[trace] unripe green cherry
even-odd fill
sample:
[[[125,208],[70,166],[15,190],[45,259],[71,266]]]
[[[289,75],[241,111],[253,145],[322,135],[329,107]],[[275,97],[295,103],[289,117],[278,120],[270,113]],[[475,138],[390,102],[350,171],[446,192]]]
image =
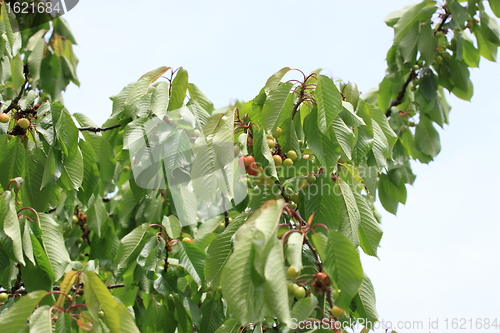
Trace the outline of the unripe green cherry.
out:
[[[294,287],[294,297],[297,299],[301,299],[305,298],[306,294],[306,292],[305,288],[297,285],[294,285],[297,287]]]
[[[307,177],[307,180],[309,184],[313,184],[316,180],[316,176],[314,174],[310,173],[309,173]]]
[[[279,127],[277,127],[275,131],[273,133],[274,138],[278,139],[281,135],[282,133],[282,129]]]
[[[404,125],[402,125],[400,130],[401,130],[402,133],[406,132],[408,130],[408,126]]]
[[[292,159],[288,158],[287,158],[283,161],[283,165],[288,168],[289,167],[293,166],[293,164],[294,164]]]
[[[287,157],[291,159],[293,161],[295,161],[297,158],[297,153],[293,150],[289,150],[286,155],[287,155]]]
[[[75,225],[79,220],[78,217],[75,215],[73,215],[72,217],[72,221]]]
[[[295,192],[294,193],[293,189],[287,187],[287,188],[284,189],[284,195],[290,198]]]
[[[0,294],[0,303],[2,303],[8,300],[8,294],[4,292],[3,292],[1,293]]]
[[[268,146],[269,148],[273,148],[275,145],[275,143],[273,139],[269,139],[267,140]]]
[[[295,284],[293,282],[289,281],[287,283],[287,288],[288,294],[289,296],[293,296],[295,287],[294,289]]]
[[[300,272],[300,271],[296,269],[292,264],[291,266],[289,266],[287,270],[287,274],[288,278],[293,279],[297,278],[299,276]]]
[[[30,124],[30,121],[28,119],[24,118],[19,118],[17,122],[19,126],[23,129],[25,129],[29,128]]]

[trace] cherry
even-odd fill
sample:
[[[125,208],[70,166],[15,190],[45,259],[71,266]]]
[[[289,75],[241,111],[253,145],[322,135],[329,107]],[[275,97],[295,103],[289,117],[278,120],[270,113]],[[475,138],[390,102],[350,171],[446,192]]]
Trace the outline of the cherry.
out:
[[[287,155],[287,157],[291,159],[293,161],[295,161],[297,158],[297,153],[293,150],[289,150],[286,155]]]
[[[289,198],[293,196],[294,194],[294,193],[293,189],[287,187],[287,188],[284,189],[284,192],[285,196],[289,197]],[[290,267],[292,267],[291,265]]]
[[[281,135],[282,133],[282,129],[279,127],[277,127],[275,131],[273,133],[274,138],[278,139]]]
[[[183,242],[187,242],[192,243],[194,242],[194,240],[188,237],[186,237],[182,239]]]
[[[0,123],[8,123],[10,120],[10,116],[8,114],[4,113],[0,113]]]
[[[287,270],[287,274],[288,278],[293,279],[297,278],[299,276],[300,272],[300,271],[296,269],[292,264],[291,266],[289,266]]]
[[[301,299],[305,298],[306,294],[306,292],[305,288],[297,285],[295,285],[294,288],[294,297],[297,299]]]
[[[313,184],[316,180],[316,176],[314,174],[310,173],[309,173],[307,177],[307,180],[309,184]]]
[[[275,143],[273,139],[267,139],[268,146],[269,148],[273,148],[275,145]]]
[[[282,165],[283,160],[282,159],[280,155],[273,155],[274,162],[277,167]]]
[[[0,303],[2,303],[8,300],[8,294],[4,292],[3,292],[1,293],[0,294]]]
[[[255,163],[255,160],[253,156],[252,155],[248,155],[243,157],[243,160],[245,167],[249,167],[252,163]]]
[[[28,119],[24,118],[19,118],[17,122],[19,126],[23,129],[25,129],[29,128],[30,124],[30,121]]]
[[[294,164],[292,159],[288,158],[287,158],[283,161],[283,165],[288,168],[289,167],[293,166],[293,164]]]
[[[337,318],[343,316],[345,312],[346,311],[342,309],[337,306],[335,306],[329,311],[331,312],[333,317]]]
[[[247,170],[248,174],[252,176],[256,176],[258,174],[258,170],[259,170],[255,162],[252,162],[247,168]],[[253,160],[253,157],[252,158]]]

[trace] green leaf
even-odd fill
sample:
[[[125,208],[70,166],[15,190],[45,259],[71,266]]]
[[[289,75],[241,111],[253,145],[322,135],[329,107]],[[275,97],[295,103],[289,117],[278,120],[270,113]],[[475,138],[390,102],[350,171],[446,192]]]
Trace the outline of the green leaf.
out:
[[[255,269],[262,267],[265,269],[266,265],[264,253],[261,253],[256,259],[257,254],[257,250],[263,251],[268,248],[269,241],[275,238],[282,207],[284,203],[283,200],[276,201],[272,200],[266,203],[258,210],[252,214],[245,224],[241,226],[235,235],[234,250],[224,266],[221,277],[221,285],[229,308],[237,320],[244,325],[251,322],[260,322],[262,315],[262,308],[264,300],[263,289],[263,278],[268,274],[267,271],[261,273]],[[285,274],[283,266],[282,274]],[[286,283],[282,287],[286,289]],[[262,260],[265,262],[256,262]]]
[[[214,107],[213,103],[201,92],[197,86],[189,82],[188,86],[188,90],[190,97],[190,104],[195,103],[201,107],[207,114],[208,115],[212,114]]]
[[[359,293],[355,298],[356,308],[356,312],[359,318],[363,318],[369,322],[373,325],[378,319],[378,314],[376,310],[376,301],[374,289],[370,279],[364,274],[363,279]]]
[[[321,133],[328,135],[330,125],[335,118],[342,110],[342,98],[334,82],[328,77],[324,75],[320,75],[317,84],[315,92],[318,110],[317,125]]]
[[[181,67],[177,71],[173,81],[171,85],[171,93],[168,108],[169,111],[180,109],[183,105],[188,87],[188,72]]]
[[[79,147],[75,147],[76,154],[71,157],[64,158],[62,162],[62,175],[61,180],[68,190],[76,190],[82,185],[84,176],[84,165],[83,156],[81,151]]]
[[[335,138],[339,144],[344,154],[349,161],[351,158],[351,152],[354,145],[355,137],[352,129],[345,124],[341,117],[336,117],[331,124],[331,128],[334,134]]]
[[[30,318],[30,332],[52,332],[52,318],[50,308],[52,308],[48,305],[43,305],[36,309]]]
[[[327,255],[322,259],[325,271],[333,280],[337,287],[341,290],[335,300],[336,305],[343,309],[348,309],[351,301],[356,294],[361,285],[363,278],[363,271],[361,265],[359,254],[349,239],[337,231],[331,231],[328,236]]]
[[[16,137],[8,141],[6,152],[2,152],[3,156],[3,159],[0,164],[0,170],[3,170],[0,174],[0,181],[3,188],[6,189],[9,183],[11,178],[15,177],[19,177],[23,175],[24,171],[25,157],[26,159],[25,149],[20,137]],[[39,191],[38,187],[35,191]]]
[[[54,279],[59,280],[65,273],[71,261],[67,250],[65,244],[61,226],[52,219],[50,215],[43,213],[39,213],[40,227],[42,231],[41,237],[45,251],[46,251],[49,262],[54,273]]]
[[[118,247],[115,261],[117,266],[117,275],[120,276],[125,270],[129,268],[129,263],[137,258],[149,227],[149,224],[145,223],[135,228],[132,232],[131,232],[121,239],[120,243]]]
[[[179,259],[179,265],[184,267],[188,272],[196,283],[202,286],[204,278],[204,274],[205,254],[199,247],[194,244],[186,242],[180,242],[178,255]]]
[[[232,240],[233,236],[240,226],[244,223],[247,216],[245,213],[233,219],[233,220],[229,225],[210,245],[207,250],[206,263],[204,269],[205,276],[209,285],[218,285],[221,272],[229,257],[232,251]]]
[[[105,205],[102,199],[98,198],[92,198],[89,200],[95,202],[88,208],[87,213],[87,223],[89,230],[95,232],[98,237],[101,237],[101,230],[108,216],[107,210]]]
[[[288,298],[287,284],[287,280],[284,263],[284,257],[281,245],[277,238],[274,238],[274,243],[266,259],[266,263],[264,275],[265,279],[264,290],[264,297],[267,306],[280,321],[288,326],[291,320]]]
[[[5,234],[12,242],[12,253],[17,261],[23,265],[25,265],[23,254],[21,232],[17,215],[15,205],[15,197],[13,196],[11,191],[5,191],[1,197],[0,195],[0,228],[1,232]]]
[[[299,300],[295,304],[291,312],[292,323],[298,323],[308,319],[311,314],[314,310],[317,305],[318,305],[318,301],[315,295],[312,292],[310,296]]]
[[[83,274],[83,278],[85,290],[85,299],[87,307],[94,320],[98,320],[99,317],[98,312],[102,309],[105,315],[105,322],[111,333],[130,332],[139,332],[139,331],[131,315],[123,304],[112,296],[109,290],[101,280],[98,275],[91,271],[87,271]]]
[[[416,127],[415,136],[415,142],[418,149],[429,156],[434,157],[438,155],[441,149],[439,134],[428,117],[422,115],[419,122]]]
[[[405,203],[407,194],[405,185],[402,183],[398,186],[391,181],[389,177],[385,174],[380,174],[378,188],[379,197],[384,208],[389,212],[393,214],[397,213],[398,202]]]
[[[299,232],[293,232],[287,237],[287,242],[286,255],[288,263],[296,269],[296,270],[301,271],[303,266],[302,263],[302,253],[303,235]]]
[[[42,299],[47,293],[46,291],[40,290],[38,291],[31,292],[21,298],[11,307],[4,313],[0,317],[0,324],[2,328],[2,333],[17,333],[25,326],[28,319],[31,315],[35,308]]]
[[[182,226],[176,216],[172,215],[170,216],[164,216],[162,220],[162,224],[165,228],[169,237],[172,239],[178,238],[180,235]]]
[[[360,245],[364,252],[369,255],[377,257],[377,250],[383,233],[381,228],[376,220],[374,216],[373,210],[370,206],[368,198],[360,194],[361,193],[354,192],[354,194],[360,213],[359,237],[360,241]]]
[[[360,212],[358,207],[353,193],[349,185],[343,179],[339,178],[337,180],[338,188],[340,196],[340,226],[339,230],[343,235],[349,239],[354,246],[359,246],[358,230],[360,222]]]
[[[284,67],[270,77],[267,81],[265,85],[264,90],[266,94],[269,94],[271,90],[273,90],[277,88],[279,84],[282,79],[291,69],[288,67]]]
[[[331,230],[337,230],[340,224],[340,198],[338,184],[333,182],[331,178],[324,174],[319,174],[315,182],[304,190],[300,204],[304,206],[304,216],[308,218],[310,215],[314,214],[313,222],[323,224]]]
[[[500,18],[500,0],[488,0],[489,2],[490,7],[493,13],[499,18]]]
[[[421,27],[420,22],[415,22],[407,31],[399,44],[404,61],[405,64],[412,64],[416,62],[417,47],[419,40],[420,29]]]
[[[201,305],[202,318],[200,326],[203,330],[204,333],[214,333],[220,327],[223,322],[224,316],[224,311],[223,304],[221,300],[217,299],[218,300],[207,300]]]
[[[428,23],[424,23],[421,27],[420,33],[418,39],[418,50],[421,54],[422,59],[428,64],[432,64],[435,54],[436,47],[437,43],[436,38],[431,26],[430,22]]]
[[[294,95],[291,91],[293,84],[289,82],[278,86],[277,88],[269,91],[268,95],[263,107],[262,115],[265,129],[268,133],[272,133],[281,121],[291,117],[291,113],[294,101]]]
[[[395,34],[394,39],[394,43],[399,43],[403,38],[412,25],[418,20],[421,13],[421,11],[424,7],[428,6],[434,2],[432,1],[423,1],[423,2],[405,7],[404,12],[397,21],[394,26],[394,30]]]

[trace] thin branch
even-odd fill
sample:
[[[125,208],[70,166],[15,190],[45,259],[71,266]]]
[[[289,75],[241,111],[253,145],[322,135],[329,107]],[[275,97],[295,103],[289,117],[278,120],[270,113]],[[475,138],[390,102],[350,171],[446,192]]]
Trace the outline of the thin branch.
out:
[[[94,133],[101,132],[117,128],[121,126],[122,125],[118,124],[116,125],[115,125],[103,128],[89,127],[82,127],[78,129],[81,131],[89,131]]]
[[[417,75],[415,70],[412,70],[409,75],[398,94],[395,100],[392,101],[385,113],[385,114],[387,118],[391,116],[392,111],[391,110],[392,107],[401,104],[404,98],[407,88],[411,81],[415,79]]]
[[[23,68],[23,72],[25,79],[24,83],[23,83],[19,92],[17,96],[3,112],[3,113],[7,113],[11,110],[17,107],[18,107],[18,103],[22,97],[24,93],[26,85],[28,84],[30,71],[29,68],[29,63],[26,63]]]

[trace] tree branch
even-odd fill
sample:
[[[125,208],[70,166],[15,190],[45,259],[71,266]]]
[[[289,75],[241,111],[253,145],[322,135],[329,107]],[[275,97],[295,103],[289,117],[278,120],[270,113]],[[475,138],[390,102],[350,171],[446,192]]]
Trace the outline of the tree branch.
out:
[[[398,94],[395,100],[392,101],[385,113],[385,114],[387,118],[391,116],[391,108],[400,104],[401,104],[404,98],[407,88],[411,81],[417,77],[416,71],[412,70],[409,75]]]
[[[115,125],[103,128],[89,127],[82,127],[78,129],[81,131],[89,131],[95,133],[109,130],[117,128],[121,126],[122,125],[118,124],[116,125]]]

